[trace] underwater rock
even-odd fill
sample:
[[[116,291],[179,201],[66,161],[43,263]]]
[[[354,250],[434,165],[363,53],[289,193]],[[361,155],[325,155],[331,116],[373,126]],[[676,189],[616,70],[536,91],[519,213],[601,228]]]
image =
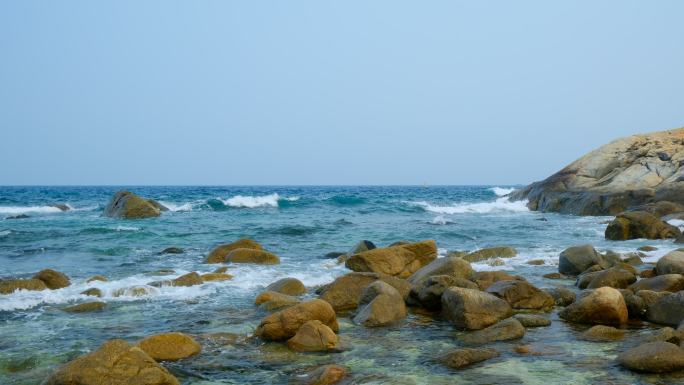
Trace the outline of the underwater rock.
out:
[[[346,267],[357,272],[370,272],[381,273],[402,278],[407,278],[418,270],[432,261],[437,258],[437,248],[434,240],[427,240],[415,243],[383,248],[378,248],[351,255],[345,262]]]
[[[359,311],[353,319],[354,323],[368,327],[377,327],[386,326],[397,322],[405,318],[407,314],[406,308],[403,297],[395,288],[382,281],[375,281],[365,288],[363,293],[359,301]]]
[[[596,325],[583,332],[579,337],[579,339],[587,341],[596,342],[609,342],[619,340],[623,338],[625,334],[625,331],[614,327],[603,325]]]
[[[79,313],[97,311],[101,311],[106,307],[106,303],[98,301],[88,302],[70,306],[63,309],[64,311],[72,313]]]
[[[659,239],[676,238],[681,235],[681,231],[675,226],[669,224],[649,213],[640,211],[626,212],[618,215],[608,226],[605,231],[605,238],[611,240],[624,240],[644,238],[647,239]]]
[[[562,310],[559,314],[561,318],[571,322],[593,324],[616,325],[626,324],[628,317],[628,310],[624,299],[621,293],[616,289],[608,287],[604,287],[593,290],[589,295],[584,296]]]
[[[227,261],[227,256],[234,250],[240,248],[252,249],[257,250],[263,250],[262,246],[257,242],[253,240],[244,238],[246,239],[240,239],[232,243],[219,245],[210,252],[205,261],[205,263],[223,263]]]
[[[172,333],[165,333],[149,336],[140,341],[137,346],[156,361],[174,361],[190,357],[199,354],[202,346],[191,337],[183,333],[174,332]]]
[[[539,289],[525,281],[512,280],[500,281],[494,283],[485,291],[505,300],[515,309],[549,309],[553,307],[555,303],[554,298],[549,294]]]
[[[474,345],[480,345],[497,341],[505,341],[522,338],[525,333],[525,328],[518,319],[511,317],[498,322],[497,323],[480,330],[476,330],[461,337],[461,341],[467,344]]]
[[[447,319],[458,328],[472,330],[482,329],[494,324],[500,320],[508,317],[512,314],[512,310],[509,304],[505,301],[491,294],[476,290],[454,287],[450,287],[442,294],[442,310]]]
[[[674,371],[684,369],[684,350],[674,344],[667,342],[651,342],[636,347],[622,353],[617,358],[619,364],[631,370],[640,372],[659,373],[665,373]]]
[[[268,291],[273,291],[293,296],[298,296],[306,293],[306,288],[303,283],[299,280],[295,278],[283,278],[267,286],[266,289]]]
[[[144,199],[128,191],[118,191],[112,198],[104,210],[104,215],[108,217],[127,219],[138,219],[156,217],[160,216],[161,214],[160,206],[163,207],[155,201]]]
[[[315,299],[307,302],[300,303],[270,315],[264,318],[256,329],[255,335],[265,340],[271,340],[276,341],[285,340],[293,337],[302,325],[308,321],[314,320],[318,320],[336,332],[339,328],[336,318],[335,312],[328,302],[319,299]]]
[[[47,287],[52,290],[67,287],[70,285],[70,281],[68,277],[64,274],[60,272],[50,269],[44,269],[39,272],[33,276],[34,279],[38,279],[44,282]]]
[[[294,336],[287,341],[287,345],[290,349],[301,352],[309,352],[326,351],[335,348],[338,342],[338,337],[330,328],[318,320],[312,320],[303,324],[298,330]]]
[[[471,365],[480,362],[499,356],[499,354],[495,349],[460,348],[451,351],[439,359],[444,365],[454,369],[460,369]]]

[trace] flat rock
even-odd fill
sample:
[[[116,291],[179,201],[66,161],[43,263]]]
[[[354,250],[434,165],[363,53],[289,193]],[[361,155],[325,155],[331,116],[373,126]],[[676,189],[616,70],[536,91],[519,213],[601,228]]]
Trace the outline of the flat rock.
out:
[[[462,348],[461,348],[450,351],[439,359],[446,366],[455,369],[460,369],[471,365],[480,362],[499,356],[499,354],[496,350],[492,349]]]
[[[437,249],[435,241],[431,240],[427,240],[419,242],[383,248],[378,248],[351,255],[345,262],[346,267],[357,272],[370,272],[381,273],[402,278],[407,278],[424,266],[436,259],[437,255]]]
[[[511,317],[483,329],[474,331],[462,336],[461,341],[467,344],[478,345],[499,341],[504,341],[522,338],[525,333],[525,328],[518,319]]]

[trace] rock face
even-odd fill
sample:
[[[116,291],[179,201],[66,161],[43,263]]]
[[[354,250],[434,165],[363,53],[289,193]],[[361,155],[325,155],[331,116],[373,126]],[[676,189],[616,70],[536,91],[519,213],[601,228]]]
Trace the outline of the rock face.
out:
[[[670,274],[674,273],[679,274],[684,274],[684,251],[675,250],[666,254],[666,255],[659,259],[656,265],[656,273],[659,275]]]
[[[515,309],[548,309],[554,306],[555,302],[554,298],[549,294],[539,289],[525,281],[515,281],[499,281],[491,285],[486,291],[497,296],[505,300]]]
[[[34,279],[38,279],[44,282],[47,287],[52,290],[66,287],[70,285],[70,281],[68,277],[64,274],[60,272],[50,269],[44,269],[39,272],[33,276]]]
[[[150,336],[139,342],[137,346],[155,360],[160,361],[174,361],[190,357],[199,354],[201,350],[201,346],[191,337],[185,334],[184,333],[166,333]]]
[[[512,310],[509,304],[505,301],[491,294],[476,290],[454,287],[446,289],[442,296],[442,309],[444,314],[456,327],[471,330],[475,330],[482,329],[494,324],[500,320],[508,317],[512,314]]]
[[[303,324],[292,338],[290,338],[287,342],[288,347],[293,350],[303,352],[325,351],[335,348],[338,342],[338,337],[330,328],[318,320],[312,320]]]
[[[353,319],[354,323],[369,327],[377,327],[386,326],[397,322],[405,318],[407,313],[403,297],[397,290],[385,282],[379,281],[375,281],[365,289],[359,301],[359,311]]]
[[[461,339],[465,344],[479,345],[497,341],[503,341],[522,338],[525,333],[525,327],[515,318],[512,317],[501,321],[484,329],[475,331],[465,335]]]
[[[560,317],[568,321],[580,323],[594,324],[615,325],[625,324],[628,319],[628,310],[624,299],[621,293],[616,289],[608,287],[603,287],[593,291],[588,295],[578,300],[564,309],[559,314]]]
[[[580,215],[615,215],[641,205],[663,201],[669,201],[684,204],[684,184],[679,180],[684,174],[681,162],[684,158],[684,128],[641,135],[635,135],[616,140],[587,154],[546,179],[532,184],[511,194],[511,199],[516,200],[528,199],[528,208],[535,211],[556,212]]]
[[[466,261],[458,257],[448,257],[436,259],[414,273],[409,279],[410,282],[416,284],[425,279],[432,276],[445,275],[463,279],[470,279],[474,272],[469,262]]]
[[[647,308],[647,319],[651,322],[662,324],[675,326],[680,324],[684,319],[684,291],[679,291],[679,292],[664,296]]]
[[[318,299],[304,302],[272,314],[264,318],[256,330],[255,334],[263,339],[277,341],[292,338],[303,324],[312,320],[319,320],[336,333],[339,329],[335,312],[328,302]]]
[[[118,191],[113,197],[104,210],[104,215],[110,217],[126,219],[140,219],[160,216],[163,210],[161,205],[155,201],[144,199],[128,191]]]
[[[262,246],[257,242],[253,240],[249,239],[241,239],[228,244],[224,244],[220,245],[213,249],[207,257],[204,263],[222,263],[226,262],[227,255],[234,250],[240,248],[252,249],[257,250],[263,250]]]
[[[98,350],[67,363],[45,380],[44,385],[95,385],[112,384],[151,385],[179,385],[178,380],[141,349],[130,345],[122,340],[111,340],[102,345]]]
[[[301,295],[306,293],[306,288],[302,282],[295,278],[283,278],[267,286],[265,290],[273,291],[288,295],[295,296]]]
[[[28,290],[37,291],[46,290],[47,288],[46,284],[42,280],[36,279],[11,279],[9,280],[4,280],[0,281],[0,294],[10,294],[17,290]]]
[[[456,349],[441,357],[440,361],[447,366],[454,369],[458,369],[480,362],[496,357],[500,354],[497,351],[492,349],[483,349],[463,348],[461,349]]]
[[[667,342],[651,342],[636,347],[620,354],[617,359],[620,364],[628,369],[641,372],[660,373],[664,373],[684,369],[684,350],[674,344]]]
[[[649,213],[641,211],[627,212],[617,215],[615,219],[609,223],[605,231],[605,238],[611,240],[624,240],[644,238],[649,239],[659,239],[676,238],[681,235],[681,231],[675,226],[669,224],[661,220],[657,217]]]
[[[372,272],[381,273],[402,278],[407,278],[421,268],[434,260],[437,256],[437,248],[434,240],[426,240],[426,241],[383,248],[378,248],[366,251],[350,256],[345,263],[346,267],[354,271],[361,272]]]
[[[606,264],[601,254],[596,251],[591,245],[582,245],[570,247],[562,252],[559,257],[559,272],[563,274],[575,276],[581,274],[593,265],[605,266]]]
[[[326,287],[324,289],[320,296],[321,299],[331,304],[335,311],[343,311],[352,310],[357,308],[362,294],[366,287],[377,280],[380,280],[389,284],[399,291],[403,298],[407,298],[412,286],[405,280],[383,274],[371,273],[350,273],[338,278]]]
[[[469,262],[477,262],[489,259],[498,258],[511,258],[517,255],[517,251],[513,248],[504,246],[502,247],[493,247],[481,249],[467,254],[462,257],[465,260]]]

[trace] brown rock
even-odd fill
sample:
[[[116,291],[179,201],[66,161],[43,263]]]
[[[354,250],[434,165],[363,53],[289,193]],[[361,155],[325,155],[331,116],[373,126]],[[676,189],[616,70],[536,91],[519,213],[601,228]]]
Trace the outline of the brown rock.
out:
[[[607,342],[619,340],[624,337],[625,331],[620,329],[615,328],[610,326],[602,325],[595,325],[581,334],[578,339],[595,342]]]
[[[196,285],[200,285],[204,282],[201,276],[196,272],[191,272],[172,280],[172,286],[176,286],[187,287]]]
[[[668,253],[657,261],[656,268],[655,268],[657,275],[672,274],[684,274],[684,251],[679,250],[675,250]]]
[[[471,330],[476,330],[485,328],[511,315],[512,310],[509,304],[505,301],[493,295],[476,290],[463,288],[451,287],[444,292],[442,296],[442,310],[445,315],[456,327]]]
[[[297,378],[296,382],[306,385],[333,385],[338,383],[348,376],[349,370],[347,367],[338,365],[331,364],[321,366],[310,372],[301,378]]]
[[[606,286],[620,289],[625,288],[636,281],[636,276],[632,272],[619,267],[612,267],[612,268],[598,272],[597,271],[588,284],[586,288],[592,289]]]
[[[492,349],[459,348],[452,351],[441,357],[440,361],[447,366],[454,369],[460,369],[470,365],[490,359],[499,356],[499,354],[496,350]]]
[[[295,278],[283,278],[267,286],[265,290],[273,291],[293,296],[301,295],[306,293],[306,288],[303,283],[299,280]]]
[[[559,306],[567,306],[574,302],[576,298],[575,293],[568,289],[563,287],[552,288],[546,291],[555,299],[555,304]]]
[[[596,251],[591,245],[581,245],[568,248],[561,253],[559,257],[559,273],[566,275],[578,275],[584,272],[593,265],[598,265],[604,267],[608,267],[601,254]]]
[[[444,275],[451,276],[455,278],[466,279],[470,279],[474,272],[469,262],[466,261],[458,257],[448,257],[438,258],[434,260],[414,273],[409,279],[409,282],[416,284],[432,276]]]
[[[107,278],[101,275],[97,275],[90,277],[86,282],[86,283],[90,283],[96,281],[107,282],[108,280]]]
[[[501,321],[486,328],[469,333],[463,336],[461,339],[464,343],[474,345],[479,345],[497,341],[504,341],[522,338],[525,333],[525,327],[515,318],[511,317]]]
[[[292,338],[287,341],[287,344],[289,348],[296,351],[305,352],[326,351],[335,348],[338,342],[338,337],[330,328],[318,320],[312,320],[303,324]]]
[[[671,225],[655,216],[649,213],[641,211],[635,211],[633,212],[625,212],[617,216],[607,227],[605,233],[605,238],[611,240],[624,240],[644,238],[649,239],[659,239],[676,238],[681,235],[681,231],[675,226]]]
[[[560,317],[568,321],[580,323],[596,324],[615,325],[625,324],[628,319],[628,311],[622,294],[616,289],[608,287],[602,287],[595,290],[588,295],[578,300],[562,310],[559,314]]]
[[[539,289],[525,281],[510,280],[506,281],[499,281],[491,285],[486,291],[499,297],[505,300],[515,309],[549,309],[553,307],[555,303],[554,298],[549,294]]]
[[[399,278],[376,273],[350,273],[343,276],[339,277],[325,288],[320,296],[321,299],[331,304],[336,311],[343,311],[356,309],[358,306],[358,302],[365,288],[373,282],[380,280],[389,284],[399,291],[403,298],[407,298],[411,289],[411,285],[405,280]]]
[[[471,280],[476,283],[481,290],[487,290],[493,283],[501,281],[513,280],[517,280],[524,281],[524,278],[517,276],[513,276],[504,271],[481,271],[473,274]]]
[[[442,295],[445,290],[450,287],[460,287],[478,290],[478,286],[473,282],[462,278],[458,278],[448,275],[438,275],[436,276],[431,276],[425,279],[420,280],[411,290],[410,297],[413,303],[409,305],[416,306],[420,305],[429,310],[440,310],[442,305],[441,300]]]
[[[402,278],[407,278],[422,267],[428,264],[437,257],[437,248],[434,240],[428,240],[415,243],[384,248],[378,248],[353,255],[349,257],[345,263],[346,267],[354,271],[361,272],[370,272],[381,273]]]
[[[10,294],[17,290],[26,290],[37,291],[46,290],[47,288],[46,284],[42,281],[34,278],[35,279],[16,279],[4,280],[0,281],[0,294]]]
[[[97,311],[101,311],[106,307],[106,303],[97,301],[93,302],[88,302],[70,306],[63,309],[64,311],[72,313],[77,313]]]
[[[234,277],[232,275],[223,273],[206,273],[201,275],[201,278],[203,282],[208,282],[223,281],[230,280]]]
[[[484,248],[467,254],[462,257],[465,260],[469,262],[477,262],[489,259],[496,258],[511,258],[517,256],[517,250],[511,247],[504,246],[502,247],[496,247]]]
[[[160,205],[155,201],[147,200],[127,191],[118,191],[112,198],[105,209],[104,216],[127,219],[138,219],[156,217],[161,215]]]
[[[102,297],[103,295],[102,291],[100,289],[96,288],[90,288],[86,290],[80,293],[80,294],[90,296]]]
[[[265,340],[285,340],[293,337],[302,325],[308,321],[317,319],[337,333],[339,327],[336,318],[335,312],[328,302],[317,299],[309,301],[304,302],[272,314],[264,318],[256,330],[255,334]]]
[[[386,326],[397,322],[405,318],[407,314],[404,300],[397,290],[385,282],[379,281],[375,281],[368,286],[364,291],[359,301],[359,311],[353,319],[354,323],[369,327],[377,327]]]
[[[174,361],[190,357],[199,354],[201,350],[201,346],[191,337],[183,333],[173,332],[175,333],[167,333],[159,334],[147,337],[136,345],[156,361]]]
[[[239,248],[232,251],[228,254],[226,258],[226,262],[239,263],[267,264],[265,265],[279,264],[280,260],[278,256],[269,252],[263,250],[259,250],[243,248]]]
[[[659,373],[665,373],[674,371],[684,369],[684,350],[674,344],[666,342],[651,342],[639,346],[624,352],[619,355],[617,359],[620,364],[628,369],[640,372]]]
[[[230,252],[236,249],[241,248],[246,248],[250,249],[263,250],[262,246],[257,242],[250,239],[240,239],[232,243],[220,245],[213,249],[207,257],[205,263],[222,263],[226,262],[226,258]]]
[[[650,278],[646,278],[640,280],[629,287],[632,291],[637,292],[641,290],[662,291],[676,292],[684,289],[684,275],[678,274],[666,274]]]
[[[68,277],[64,274],[60,272],[50,269],[44,269],[39,272],[33,276],[34,279],[38,279],[44,282],[47,287],[52,290],[58,289],[66,287],[70,285],[70,281]]]

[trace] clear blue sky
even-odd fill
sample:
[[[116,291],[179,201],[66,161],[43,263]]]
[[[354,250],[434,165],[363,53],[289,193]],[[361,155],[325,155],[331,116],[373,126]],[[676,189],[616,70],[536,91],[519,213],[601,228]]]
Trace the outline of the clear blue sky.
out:
[[[684,126],[684,1],[394,1],[39,1],[0,1],[0,184],[424,184],[523,184],[546,176],[591,149],[619,136]]]

